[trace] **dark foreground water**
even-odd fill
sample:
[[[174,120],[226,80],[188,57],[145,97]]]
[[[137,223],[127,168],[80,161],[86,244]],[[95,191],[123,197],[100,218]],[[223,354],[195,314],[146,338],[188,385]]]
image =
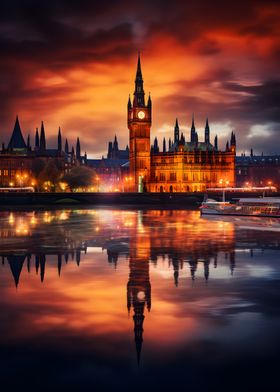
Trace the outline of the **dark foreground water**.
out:
[[[201,218],[197,211],[166,211],[106,210],[99,209],[34,212],[0,212],[0,223],[0,383],[2,391],[139,391],[279,391],[280,295],[280,221],[268,219],[232,218]]]

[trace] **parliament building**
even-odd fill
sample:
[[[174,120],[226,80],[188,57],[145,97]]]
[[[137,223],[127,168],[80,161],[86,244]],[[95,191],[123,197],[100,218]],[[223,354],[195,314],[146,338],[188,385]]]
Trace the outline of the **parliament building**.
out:
[[[204,142],[199,142],[193,115],[189,142],[187,142],[183,133],[181,134],[177,118],[175,124],[173,140],[169,139],[168,146],[164,138],[162,151],[160,151],[157,137],[151,147],[150,135],[152,122],[152,102],[150,94],[146,103],[140,59],[139,55],[138,60],[133,103],[129,96],[128,105],[129,153],[129,162],[131,182],[129,186],[131,191],[139,192],[188,192],[203,191],[208,187],[235,186],[235,166],[236,144],[235,134],[232,132],[230,143],[227,143],[225,151],[219,150],[217,135],[213,145],[210,141],[210,130],[208,119],[206,120]]]
[[[190,131],[190,141],[186,141],[185,135],[180,130],[178,120],[176,119],[173,138],[167,142],[164,137],[160,150],[157,136],[152,144],[150,136],[152,121],[152,101],[150,95],[146,101],[140,59],[139,55],[137,67],[133,100],[129,96],[127,111],[128,115],[127,120],[129,132],[129,145],[124,149],[119,148],[117,136],[108,145],[108,155],[99,159],[88,159],[86,154],[82,155],[79,138],[77,138],[76,148],[69,148],[67,138],[63,149],[61,131],[58,129],[57,148],[53,149],[47,148],[44,125],[42,122],[40,132],[36,130],[34,146],[31,146],[30,136],[25,140],[22,133],[18,118],[16,118],[14,129],[7,147],[3,144],[0,150],[0,186],[21,186],[32,185],[38,159],[45,162],[52,160],[59,164],[62,174],[68,173],[74,167],[78,165],[85,165],[95,170],[100,186],[98,191],[155,192],[202,192],[211,187],[235,186],[236,180],[235,170],[236,146],[235,134],[232,132],[230,140],[222,152],[218,147],[218,139],[216,135],[213,143],[211,143],[209,122],[206,120],[204,140],[199,142],[193,115]]]

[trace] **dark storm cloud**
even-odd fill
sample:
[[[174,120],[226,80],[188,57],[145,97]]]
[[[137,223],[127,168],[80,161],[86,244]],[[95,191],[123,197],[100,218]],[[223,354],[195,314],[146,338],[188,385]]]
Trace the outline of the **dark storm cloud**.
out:
[[[229,104],[225,101],[210,103],[203,99],[194,95],[178,96],[170,96],[163,99],[163,104],[169,105],[173,103],[182,111],[189,107],[193,107],[193,111],[200,111],[200,108],[206,108],[206,112],[214,116],[215,120],[226,120],[230,118],[233,121],[245,121],[249,124],[264,124],[268,121],[273,122],[280,122],[280,79],[270,80],[265,80],[261,84],[249,86],[235,82],[229,82],[225,80],[231,78],[231,73],[226,70],[218,70],[210,76],[203,77],[197,81],[187,82],[180,82],[182,91],[189,91],[195,93],[193,86],[204,86],[212,82],[212,92],[219,91],[226,96],[235,96],[232,94],[237,94],[238,98],[234,103]],[[216,82],[218,87],[214,87]]]
[[[231,122],[237,133],[238,145],[239,149],[247,149],[253,146],[258,152],[265,151],[272,153],[279,151],[279,144],[274,142],[279,138],[280,116],[280,79],[270,80],[266,80],[261,84],[248,86],[240,83],[226,81],[232,79],[232,73],[224,69],[220,69],[211,74],[196,80],[189,82],[180,81],[181,91],[186,91],[190,93],[185,95],[182,94],[166,96],[157,103],[163,112],[171,109],[177,113],[179,117],[185,115],[186,111],[196,113],[199,123],[203,122],[206,116],[210,117],[210,122]],[[195,95],[195,87],[202,87],[208,85],[214,93],[216,88],[221,97],[220,101],[209,102],[205,99]],[[250,138],[250,128],[256,126],[267,126],[268,136],[264,138],[261,132]],[[236,97],[232,103],[226,102],[229,96]],[[221,138],[222,142],[225,143],[226,139]]]

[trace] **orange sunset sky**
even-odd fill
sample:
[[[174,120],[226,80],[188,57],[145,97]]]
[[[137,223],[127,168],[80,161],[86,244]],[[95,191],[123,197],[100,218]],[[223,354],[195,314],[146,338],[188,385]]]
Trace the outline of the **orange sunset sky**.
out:
[[[230,4],[224,1],[170,1],[162,0],[134,2],[130,1],[56,1],[40,2],[33,0],[11,0],[0,3],[0,142],[8,143],[17,113],[25,137],[30,133],[33,145],[35,130],[44,119],[48,147],[54,147],[59,125],[63,135],[73,143],[80,136],[82,151],[87,151],[89,157],[99,157],[106,154],[107,144],[117,133],[120,148],[124,148],[128,142],[128,130],[126,124],[126,109],[128,94],[133,93],[138,49],[141,53],[142,67],[146,96],[151,92],[153,111],[152,140],[157,134],[161,146],[162,138],[172,136],[175,118],[178,117],[180,127],[188,139],[192,113],[194,112],[199,135],[202,139],[205,117],[209,117],[212,141],[216,133],[219,137],[219,147],[223,148],[233,128],[236,132],[238,152],[249,151],[252,146],[257,153],[279,153],[280,95],[279,65],[280,61],[280,6],[278,2],[266,0],[242,1],[238,0]]]

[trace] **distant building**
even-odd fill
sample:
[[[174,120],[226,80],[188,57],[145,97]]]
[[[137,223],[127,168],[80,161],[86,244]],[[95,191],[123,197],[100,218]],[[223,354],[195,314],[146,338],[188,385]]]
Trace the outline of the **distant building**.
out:
[[[87,159],[87,164],[89,167],[94,169],[100,183],[100,189],[98,190],[105,191],[115,191],[113,190],[124,191],[123,183],[129,174],[129,167],[128,163],[129,159],[129,150],[127,145],[125,150],[119,149],[118,142],[116,134],[114,140],[115,141],[108,143],[108,149],[107,158],[102,157],[101,159]]]
[[[252,149],[250,156],[245,156],[245,154],[236,157],[236,180],[237,186],[267,186],[271,185],[276,186],[279,190],[280,186],[280,155],[254,155]]]
[[[74,166],[81,164],[86,164],[86,154],[81,157],[79,139],[77,139],[76,154],[73,147],[70,152],[67,139],[66,138],[64,151],[62,147],[62,137],[60,127],[58,131],[57,142],[57,149],[51,149],[47,148],[45,131],[43,121],[41,124],[40,134],[36,128],[34,147],[32,147],[29,134],[26,141],[23,136],[18,117],[16,117],[14,128],[9,142],[7,148],[3,143],[0,152],[0,187],[23,186],[33,185],[35,167],[38,159],[42,160],[46,163],[50,160],[54,159],[58,162],[63,174],[68,172]]]
[[[108,144],[108,149],[107,158],[110,159],[120,159],[128,161],[129,159],[129,149],[127,144],[125,151],[120,149],[119,150],[117,137],[115,134],[114,142],[111,142],[111,140]]]
[[[208,119],[206,121],[204,141],[199,142],[193,116],[190,134],[190,141],[186,142],[184,134],[180,132],[178,120],[176,120],[174,131],[174,139],[167,142],[164,138],[161,151],[156,136],[152,148],[150,142],[150,132],[152,121],[152,103],[150,95],[146,104],[140,60],[139,55],[137,67],[133,103],[129,96],[128,105],[128,117],[127,117],[130,141],[129,154],[130,175],[132,179],[130,190],[135,191],[164,192],[183,192],[204,191],[207,187],[226,186],[235,186],[235,170],[236,138],[232,131],[230,143],[228,141],[224,151],[218,150],[218,138],[216,137],[213,146],[210,141],[210,129]]]

